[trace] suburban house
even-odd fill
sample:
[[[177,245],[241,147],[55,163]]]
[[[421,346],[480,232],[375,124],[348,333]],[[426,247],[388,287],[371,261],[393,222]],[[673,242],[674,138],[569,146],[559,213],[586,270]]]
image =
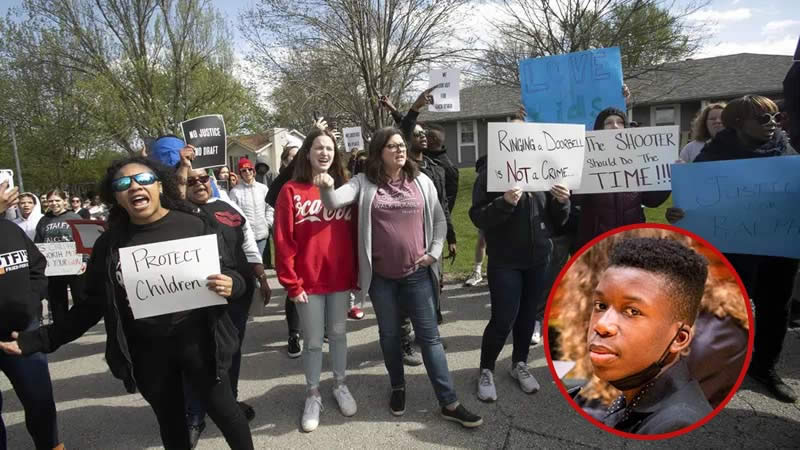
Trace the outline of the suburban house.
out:
[[[792,62],[792,56],[743,53],[702,59],[689,59],[664,65],[656,70],[638,72],[636,77],[625,80],[632,94],[628,108],[628,118],[643,126],[680,125],[682,143],[688,143],[692,120],[699,110],[709,102],[726,101],[748,94],[764,95],[773,99],[782,99],[782,82]],[[476,160],[487,152],[487,123],[512,120],[521,105],[519,88],[501,86],[471,86],[460,90],[461,112],[421,112],[419,121],[439,124],[445,128],[446,134],[445,146],[452,161],[460,167],[473,166]]]
[[[305,136],[301,133],[294,129],[274,128],[265,133],[248,135],[234,136],[228,136],[227,151],[228,167],[235,171],[238,166],[239,158],[246,157],[255,163],[262,162],[270,166],[270,171],[276,174],[280,167],[280,156],[284,146],[290,141],[299,146],[302,142]]]

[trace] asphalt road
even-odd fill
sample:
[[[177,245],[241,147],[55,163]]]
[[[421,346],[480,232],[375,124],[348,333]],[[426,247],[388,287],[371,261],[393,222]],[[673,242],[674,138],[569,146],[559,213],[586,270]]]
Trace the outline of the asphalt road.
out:
[[[324,408],[318,430],[304,434],[299,427],[305,390],[301,359],[290,360],[286,355],[286,327],[283,317],[283,298],[278,290],[264,314],[249,323],[245,343],[240,385],[240,399],[252,404],[258,414],[251,425],[256,448],[628,448],[632,447],[699,448],[798,448],[800,437],[800,404],[783,404],[766,396],[762,388],[748,378],[728,406],[706,425],[686,435],[657,443],[627,440],[599,430],[579,416],[562,397],[549,375],[542,346],[532,347],[530,364],[543,389],[532,395],[524,395],[507,373],[511,351],[510,344],[502,351],[495,376],[500,400],[492,404],[479,403],[475,395],[481,335],[490,312],[486,285],[470,289],[449,287],[443,306],[445,321],[440,330],[446,342],[448,361],[461,402],[484,417],[484,425],[475,430],[463,430],[459,425],[441,420],[433,391],[422,367],[406,368],[407,413],[399,418],[391,415],[388,408],[389,385],[378,342],[377,324],[371,307],[366,307],[367,317],[360,321],[348,321],[348,385],[358,404],[358,413],[350,419],[341,415],[331,393],[332,381],[327,358],[324,364],[322,388]],[[157,425],[151,410],[138,394],[127,395],[121,382],[111,376],[103,359],[105,332],[102,324],[49,357],[58,411],[59,428],[62,440],[69,449],[135,449],[160,447]],[[0,375],[0,389],[4,398],[3,415],[8,431],[8,448],[13,450],[33,448],[25,427],[23,411],[6,378]],[[780,370],[794,388],[800,391],[800,331],[789,332]],[[227,446],[210,419],[198,449],[221,449]]]

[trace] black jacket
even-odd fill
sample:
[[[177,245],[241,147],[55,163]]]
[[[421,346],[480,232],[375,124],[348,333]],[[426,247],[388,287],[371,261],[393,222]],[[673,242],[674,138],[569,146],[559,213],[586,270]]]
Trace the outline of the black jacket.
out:
[[[692,378],[685,360],[681,359],[655,379],[652,386],[647,389],[638,404],[632,407],[627,418],[625,417],[626,409],[624,397],[620,397],[610,408],[609,412],[603,420],[604,424],[624,432],[640,434],[658,434],[667,433],[678,430],[696,423],[713,411],[697,381]]]
[[[107,335],[105,359],[113,375],[122,380],[128,392],[133,393],[137,390],[128,338],[120,308],[127,308],[125,301],[116,299],[115,270],[119,259],[118,252],[122,233],[111,229],[100,236],[95,244],[87,271],[87,301],[78,303],[68,311],[65,321],[20,334],[18,342],[23,354],[42,352],[51,353],[63,345],[80,337],[103,317]],[[213,335],[216,352],[215,357],[217,381],[227,371],[238,346],[238,332],[227,314],[225,306],[207,307],[208,326]],[[233,290],[231,298],[241,296],[244,289],[244,279],[236,272],[234,258],[214,224],[204,217],[205,234],[217,234],[221,271],[233,279]]]
[[[273,180],[267,194],[266,201],[271,207],[275,208],[275,207],[280,191],[285,183],[292,179],[294,170],[295,159],[290,164],[280,170],[278,175]]]
[[[554,199],[551,194],[543,192],[526,192],[515,207],[504,200],[502,192],[487,192],[487,171],[484,167],[479,173],[474,186],[472,204],[468,214],[475,226],[483,230],[486,240],[489,265],[493,267],[524,269],[548,263],[553,247],[551,236],[556,225],[563,225],[568,217],[570,202],[562,204]]]
[[[459,185],[459,170],[450,159],[447,154],[447,150],[443,147],[438,150],[427,150],[423,153],[430,158],[435,163],[444,168],[445,172],[445,187],[448,204],[454,206],[456,203]]]
[[[451,206],[448,202],[445,187],[445,170],[426,156],[422,155],[422,161],[418,164],[421,172],[430,178],[434,183],[437,193],[438,198],[444,212],[447,224],[447,240],[448,244],[452,244],[456,243],[456,235],[451,217]]]
[[[47,294],[47,279],[44,274],[47,263],[44,257],[20,227],[4,218],[0,218],[0,283],[0,341],[8,340],[12,331],[24,330],[36,319],[40,300]]]

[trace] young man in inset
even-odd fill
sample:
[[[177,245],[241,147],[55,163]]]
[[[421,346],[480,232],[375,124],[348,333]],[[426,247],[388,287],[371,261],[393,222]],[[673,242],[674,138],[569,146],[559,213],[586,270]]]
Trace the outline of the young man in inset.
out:
[[[588,330],[587,343],[594,374],[624,393],[609,408],[603,423],[621,431],[640,434],[659,434],[675,431],[698,422],[712,411],[698,382],[692,378],[681,354],[688,349],[694,335],[693,324],[697,316],[708,272],[706,259],[674,240],[649,238],[622,240],[612,251],[609,267],[601,274],[594,296],[594,305]]]

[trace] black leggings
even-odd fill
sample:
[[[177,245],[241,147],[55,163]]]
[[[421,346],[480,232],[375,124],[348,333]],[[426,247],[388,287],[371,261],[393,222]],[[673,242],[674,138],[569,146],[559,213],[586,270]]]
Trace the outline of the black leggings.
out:
[[[217,382],[214,372],[214,346],[210,331],[202,324],[192,326],[174,336],[162,337],[133,338],[131,348],[134,370],[137,386],[145,399],[151,406],[157,418],[164,447],[168,450],[190,448],[186,417],[183,379],[189,383],[194,394],[206,404],[208,414],[221,431],[231,449],[254,449],[248,422],[232,394],[229,376],[225,372]]]
[[[69,286],[73,301],[73,304],[77,304],[84,300],[85,296],[85,274],[83,275],[61,276],[52,276],[48,277],[48,293],[47,298],[52,317],[54,323],[63,323],[69,308],[69,302],[67,288]]]

